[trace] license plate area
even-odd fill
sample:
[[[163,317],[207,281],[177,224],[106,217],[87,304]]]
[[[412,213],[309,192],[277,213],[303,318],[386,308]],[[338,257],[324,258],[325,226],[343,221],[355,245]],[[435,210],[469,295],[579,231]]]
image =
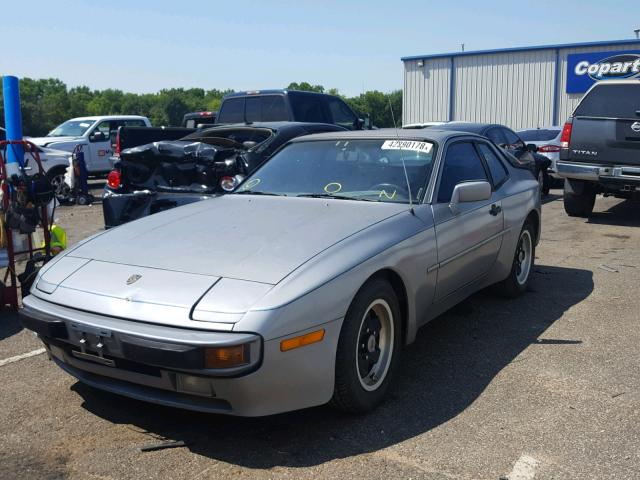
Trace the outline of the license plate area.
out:
[[[71,340],[80,351],[72,349],[70,354],[79,359],[92,362],[111,367],[115,367],[115,361],[104,356],[109,353],[109,346],[114,345],[112,332],[106,329],[91,326],[74,322],[70,322],[69,327]]]

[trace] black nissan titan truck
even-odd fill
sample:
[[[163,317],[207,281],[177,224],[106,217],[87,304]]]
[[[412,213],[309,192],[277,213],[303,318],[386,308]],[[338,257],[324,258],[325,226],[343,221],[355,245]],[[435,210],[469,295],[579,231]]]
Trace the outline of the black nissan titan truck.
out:
[[[640,198],[640,78],[629,80],[615,80],[596,83],[585,95],[563,127],[561,138],[560,159],[557,163],[558,174],[565,178],[564,193],[564,207],[569,216],[588,217],[592,212],[597,194],[610,195],[619,198]]]

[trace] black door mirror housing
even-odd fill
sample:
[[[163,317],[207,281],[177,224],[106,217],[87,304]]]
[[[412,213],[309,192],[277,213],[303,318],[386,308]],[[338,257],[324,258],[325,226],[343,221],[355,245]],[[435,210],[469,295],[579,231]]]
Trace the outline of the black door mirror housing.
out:
[[[526,146],[528,151],[532,152],[534,153],[538,151],[538,147],[534,144],[527,144]]]
[[[106,137],[104,133],[100,131],[96,131],[92,133],[89,139],[90,141],[94,142],[105,141],[106,139]]]

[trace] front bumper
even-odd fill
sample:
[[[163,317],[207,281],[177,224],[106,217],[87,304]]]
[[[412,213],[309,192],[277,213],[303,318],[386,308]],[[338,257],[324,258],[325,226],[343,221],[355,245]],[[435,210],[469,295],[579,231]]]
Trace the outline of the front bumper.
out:
[[[279,352],[280,339],[264,342],[261,336],[252,333],[204,331],[163,326],[103,316],[60,306],[30,296],[25,299],[25,308],[19,313],[24,327],[37,332],[55,363],[68,373],[90,386],[148,402],[198,411],[247,416],[267,415],[327,403],[333,392],[335,347],[342,321],[336,321],[323,325],[327,333],[323,342],[287,352]],[[203,368],[203,348],[233,345],[250,345],[250,364],[233,369],[215,370]]]
[[[640,167],[613,165],[589,164],[564,161],[561,160],[556,163],[558,173],[561,177],[565,178],[615,184],[624,185],[635,185],[640,186]]]
[[[105,225],[107,229],[156,213],[217,196],[217,194],[206,195],[202,194],[163,192],[141,191],[130,193],[116,193],[105,187],[102,199],[102,203]]]

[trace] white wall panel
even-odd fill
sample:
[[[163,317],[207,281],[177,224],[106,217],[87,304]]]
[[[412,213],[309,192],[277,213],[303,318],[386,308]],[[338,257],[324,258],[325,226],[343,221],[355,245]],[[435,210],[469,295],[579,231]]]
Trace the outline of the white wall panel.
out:
[[[445,121],[449,119],[450,58],[440,58],[436,59],[425,60],[422,67],[418,67],[418,61],[405,61],[405,88],[403,98],[403,125],[414,123],[430,121]]]

